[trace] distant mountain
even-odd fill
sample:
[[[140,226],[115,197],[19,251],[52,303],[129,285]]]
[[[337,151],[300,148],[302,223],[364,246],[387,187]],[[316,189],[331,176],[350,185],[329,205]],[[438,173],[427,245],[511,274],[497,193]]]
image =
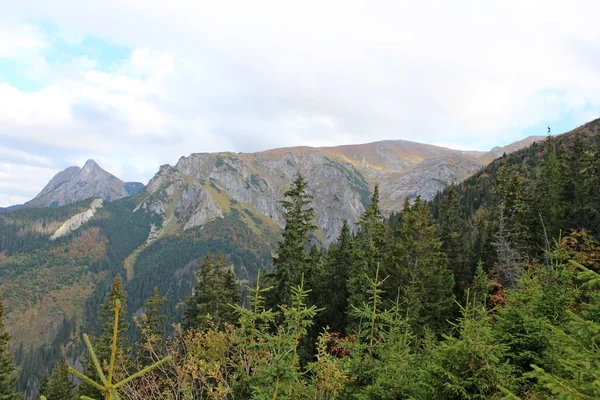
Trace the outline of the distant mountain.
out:
[[[25,207],[45,207],[43,206],[55,207],[73,203],[82,200],[93,197],[100,197],[105,200],[114,200],[132,195],[140,191],[145,186],[141,183],[137,182],[125,182],[101,168],[95,161],[90,159],[85,164],[82,169],[76,166],[71,166],[55,175],[35,198],[24,204]]]
[[[382,209],[386,214],[400,209],[404,199],[419,196],[430,200],[437,192],[474,174],[487,164],[490,153],[457,150],[402,140],[388,140],[374,143],[319,148],[305,147],[282,148],[256,153],[199,153],[181,158],[175,166],[164,165],[140,195],[141,201],[137,208],[154,212],[162,217],[162,227],[156,234],[178,232],[204,225],[231,212],[232,205],[240,204],[265,217],[278,225],[283,227],[283,213],[280,203],[283,194],[299,171],[308,181],[316,214],[316,222],[323,241],[328,243],[337,237],[344,219],[353,224],[363,212],[370,199],[374,185],[378,183]],[[510,152],[530,144],[529,139],[502,148],[502,152]]]

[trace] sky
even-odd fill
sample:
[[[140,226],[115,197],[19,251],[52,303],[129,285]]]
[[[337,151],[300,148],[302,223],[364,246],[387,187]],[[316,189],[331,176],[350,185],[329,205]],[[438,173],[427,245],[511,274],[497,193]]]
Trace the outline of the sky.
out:
[[[533,135],[545,134],[547,125],[559,134],[600,116],[600,1],[402,1],[303,0],[251,1],[108,0],[96,1],[56,0],[0,0],[0,206],[22,203],[34,197],[58,171],[91,158],[122,180],[147,182],[162,164],[173,164],[190,153],[220,151],[249,152],[294,145],[324,146],[392,139],[404,139],[455,148],[485,150]]]

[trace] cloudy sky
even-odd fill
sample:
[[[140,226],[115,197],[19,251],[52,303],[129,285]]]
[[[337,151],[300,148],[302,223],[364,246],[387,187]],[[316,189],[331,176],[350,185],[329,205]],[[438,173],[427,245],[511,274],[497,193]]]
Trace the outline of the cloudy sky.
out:
[[[557,134],[600,116],[600,2],[506,1],[311,1],[243,1],[113,0],[91,1],[61,0],[0,0],[0,207],[25,201],[35,196],[54,174],[69,165],[82,165],[89,157],[124,180],[147,182],[162,164],[175,163],[179,157],[194,152],[231,150],[247,152],[292,145],[334,145],[388,139],[406,139],[464,149],[487,149],[534,134],[544,134],[549,124]]]

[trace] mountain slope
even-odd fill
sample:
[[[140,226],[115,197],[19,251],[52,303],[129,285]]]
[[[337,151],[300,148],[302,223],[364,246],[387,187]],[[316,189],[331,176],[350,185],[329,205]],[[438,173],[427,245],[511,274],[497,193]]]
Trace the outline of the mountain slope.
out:
[[[399,209],[404,198],[420,196],[429,200],[439,191],[472,175],[484,165],[481,152],[458,151],[441,147],[401,140],[391,140],[365,144],[321,148],[301,147],[275,149],[257,153],[199,153],[181,158],[175,166],[164,165],[143,191],[138,208],[155,212],[162,217],[162,228],[157,235],[198,227],[223,216],[232,201],[251,205],[254,209],[280,226],[284,225],[280,202],[282,195],[298,172],[302,173],[308,182],[316,214],[316,221],[322,241],[328,243],[337,237],[344,220],[355,223],[368,203],[373,187],[379,183],[382,209],[387,214]],[[528,143],[524,142],[506,149],[510,151]]]
[[[36,197],[25,204],[24,207],[34,207],[47,206],[54,207],[68,204],[93,197],[100,197],[105,200],[114,200],[132,195],[136,193],[143,188],[143,184],[136,182],[125,183],[118,178],[101,168],[95,161],[90,159],[85,164],[82,168],[74,166],[68,168],[55,175]]]

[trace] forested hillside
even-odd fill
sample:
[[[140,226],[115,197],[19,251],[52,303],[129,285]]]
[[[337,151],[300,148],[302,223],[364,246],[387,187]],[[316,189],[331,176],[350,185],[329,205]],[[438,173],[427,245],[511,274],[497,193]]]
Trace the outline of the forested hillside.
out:
[[[65,220],[89,208],[90,199],[59,208],[26,208],[3,215],[0,220],[0,273],[2,277],[0,288],[4,296],[9,331],[15,335],[11,345],[16,352],[16,361],[22,368],[18,384],[21,389],[33,394],[37,389],[37,380],[65,355],[74,361],[82,352],[77,335],[80,330],[93,331],[100,328],[97,314],[115,275],[119,273],[123,277],[125,289],[129,292],[129,308],[138,313],[143,310],[144,302],[156,286],[169,297],[165,307],[169,324],[179,321],[185,309],[182,302],[192,291],[195,267],[204,257],[207,252],[224,252],[235,269],[238,279],[245,281],[270,263],[271,252],[279,231],[274,225],[264,221],[241,205],[233,204],[224,218],[180,235],[169,235],[148,241],[149,236],[159,221],[157,216],[142,211],[133,213],[137,199],[132,197],[104,204],[89,221],[68,235],[52,240],[50,236]],[[136,332],[132,327],[127,334],[130,339],[135,339]],[[250,226],[246,220],[253,218],[254,223]]]
[[[123,377],[163,360],[160,368],[145,371],[120,390],[120,396],[130,399],[190,398],[199,399],[589,399],[600,397],[597,336],[600,311],[600,249],[596,220],[600,141],[594,123],[499,160],[462,185],[451,187],[430,203],[406,200],[401,212],[386,220],[381,212],[377,187],[355,230],[344,224],[337,241],[326,250],[309,240],[314,229],[312,200],[303,177],[298,175],[284,197],[285,228],[269,270],[264,271],[240,292],[226,256],[208,253],[196,267],[195,292],[187,299],[181,324],[174,325],[174,332],[165,326],[165,296],[157,287],[147,301],[144,314],[135,319],[139,334],[130,342],[124,329],[117,334],[117,369]],[[129,305],[127,294],[117,277],[101,309],[103,328],[93,344],[107,361],[116,299]],[[50,398],[64,367],[58,364],[43,391]],[[99,397],[95,387],[83,385],[68,392]],[[89,359],[82,368],[88,376],[99,379]]]
[[[580,399],[600,397],[597,338],[600,310],[600,242],[600,138],[597,120],[566,134],[554,137],[496,160],[469,179],[438,194],[431,202],[406,199],[400,211],[384,218],[377,185],[355,226],[343,222],[338,238],[326,249],[320,243],[310,182],[298,173],[282,199],[284,230],[243,204],[230,198],[222,218],[184,232],[155,236],[160,216],[136,208],[145,194],[107,203],[76,231],[52,241],[49,236],[63,221],[89,208],[87,201],[55,209],[22,209],[0,215],[1,271],[9,331],[14,333],[12,350],[0,350],[0,356],[16,352],[14,360],[21,373],[16,386],[31,399],[40,391],[50,400],[83,395],[98,399],[101,395],[93,385],[68,385],[68,364],[97,380],[101,379],[80,338],[82,332],[89,332],[102,364],[108,367],[115,307],[121,303],[116,358],[118,380],[169,356],[161,367],[120,388],[120,397],[131,399],[315,399],[501,399]],[[53,335],[46,339],[37,332],[47,332],[45,324],[53,325]],[[36,319],[36,315],[54,315],[50,320]],[[57,395],[59,386],[68,389]]]

